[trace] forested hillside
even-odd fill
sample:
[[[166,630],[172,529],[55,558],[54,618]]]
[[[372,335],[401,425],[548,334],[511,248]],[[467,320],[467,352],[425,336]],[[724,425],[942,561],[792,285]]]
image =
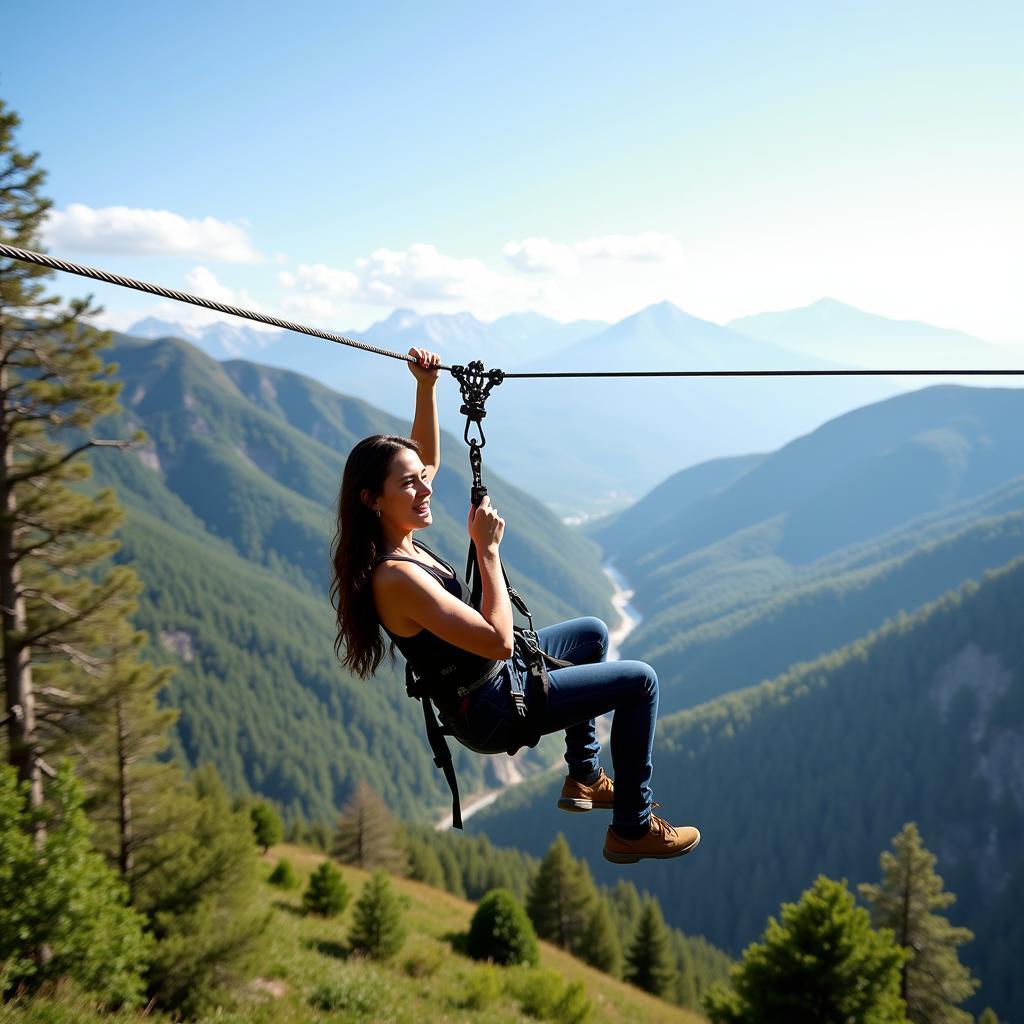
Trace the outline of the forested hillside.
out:
[[[342,670],[333,653],[334,621],[327,594],[333,511],[345,456],[358,439],[374,432],[409,432],[414,384],[404,367],[396,363],[395,387],[409,390],[410,418],[403,422],[296,374],[239,361],[219,364],[183,341],[144,342],[121,336],[108,357],[120,365],[122,416],[100,428],[111,436],[140,427],[150,439],[136,454],[101,453],[94,458],[96,484],[113,484],[127,513],[118,560],[133,564],[146,586],[136,623],[151,634],[153,658],[178,668],[164,698],[182,711],[175,733],[178,752],[186,763],[214,762],[232,791],[254,790],[276,801],[290,813],[330,820],[357,778],[369,778],[403,816],[419,820],[446,804],[446,788],[429,755],[418,705],[406,698],[399,665],[361,683]],[[612,614],[595,544],[563,527],[538,501],[485,470],[485,479],[508,524],[502,553],[510,575],[540,624],[580,614]],[[433,526],[422,538],[460,569],[465,564],[469,479],[464,442],[444,435],[442,466],[435,481]],[[480,788],[497,761],[458,753],[463,792]]]
[[[654,791],[670,821],[696,823],[704,833],[701,848],[683,862],[641,863],[630,877],[659,896],[669,922],[735,952],[755,937],[781,901],[795,899],[818,873],[855,882],[876,880],[879,853],[907,820],[916,822],[926,845],[938,855],[938,870],[958,900],[948,916],[976,933],[961,955],[983,982],[976,1001],[1014,1020],[1024,1014],[1024,992],[1017,957],[1024,941],[1020,912],[1024,890],[1024,637],[1020,610],[1024,603],[1024,558],[908,616],[903,614],[877,633],[771,681],[661,720],[655,752]],[[602,823],[569,821],[555,809],[559,778],[527,782],[469,823],[499,844],[512,842],[536,854],[556,828],[565,829],[575,853],[589,860],[597,880],[611,879],[617,870],[600,860]]]
[[[941,387],[906,395],[850,413],[770,455],[718,461],[680,472],[630,509],[591,530],[635,588],[633,601],[645,618],[624,645],[623,656],[653,663],[663,684],[662,711],[677,710],[772,677],[795,662],[812,659],[879,626],[886,617],[917,606],[1024,551],[1021,516],[1024,506],[1024,451],[1018,443],[1019,423],[1024,421],[1024,391]]]

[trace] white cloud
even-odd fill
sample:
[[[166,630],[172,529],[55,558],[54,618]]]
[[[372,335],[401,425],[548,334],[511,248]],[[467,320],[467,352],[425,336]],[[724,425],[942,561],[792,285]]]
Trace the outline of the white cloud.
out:
[[[133,255],[160,255],[248,263],[260,261],[261,257],[250,243],[245,223],[231,224],[212,217],[188,219],[170,211],[133,208],[119,206],[94,209],[84,204],[72,203],[63,211],[50,211],[44,229],[44,238],[48,247],[66,251],[84,251]]]
[[[631,236],[618,234],[594,237],[574,244],[557,243],[545,238],[530,237],[518,242],[514,241],[507,243],[502,250],[508,262],[518,270],[531,273],[567,273],[584,271],[588,262],[599,261],[634,263],[666,263],[678,258],[681,253],[681,245],[671,236],[656,232],[646,232]]]
[[[456,258],[444,255],[434,245],[418,243],[403,251],[380,249],[357,261],[361,298],[366,301],[395,305],[441,304],[468,308],[468,304],[492,303],[517,286],[514,280],[490,270],[481,260],[473,258]]]
[[[509,242],[504,246],[502,251],[509,263],[518,270],[529,273],[553,273],[574,268],[577,263],[577,254],[572,246],[557,244],[545,238],[530,237],[518,242]]]
[[[354,274],[348,271],[334,269],[322,264],[300,265],[295,272],[281,271],[278,275],[279,282],[283,287],[309,293],[326,293],[335,297],[352,297],[358,290],[359,280]]]
[[[276,275],[285,292],[283,308],[321,320],[351,316],[354,307],[385,309],[408,306],[420,311],[453,313],[467,309],[482,317],[495,317],[511,311],[527,308],[538,295],[532,283],[490,270],[480,259],[451,257],[442,253],[433,245],[416,242],[406,250],[379,249],[356,260],[354,271],[333,268],[323,264],[299,266],[295,271],[281,271]]]

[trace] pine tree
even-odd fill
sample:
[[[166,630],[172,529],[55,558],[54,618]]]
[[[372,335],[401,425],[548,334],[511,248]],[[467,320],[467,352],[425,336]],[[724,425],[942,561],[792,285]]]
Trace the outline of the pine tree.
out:
[[[327,917],[337,916],[343,912],[349,901],[350,894],[341,874],[335,866],[328,861],[324,861],[311,875],[307,888],[303,896],[303,906],[308,912]]]
[[[409,867],[409,877],[424,884],[439,888],[445,888],[445,874],[439,857],[434,848],[424,843],[410,840],[406,845]]]
[[[179,715],[176,709],[158,707],[158,694],[174,670],[168,668],[157,670],[138,659],[146,634],[139,632],[128,638],[121,648],[112,650],[113,661],[99,689],[99,696],[84,709],[69,736],[74,739],[80,774],[89,792],[87,808],[97,828],[95,843],[117,867],[133,898],[143,865],[153,861],[142,854],[177,824],[171,812],[176,805],[175,795],[182,787],[181,773],[175,764],[157,759],[169,747],[168,731]]]
[[[642,904],[639,893],[633,883],[619,879],[610,890],[606,890],[609,906],[617,933],[621,939],[623,948],[627,948],[639,922],[642,910]]]
[[[143,976],[152,947],[152,939],[144,932],[145,920],[127,905],[127,891],[90,845],[90,827],[82,808],[82,789],[65,760],[48,789],[48,799],[41,809],[29,809],[25,795],[26,782],[19,782],[12,767],[0,764],[0,1000],[7,988],[24,985],[32,990],[48,980],[68,976],[109,1005],[138,1005],[144,990]],[[46,816],[47,822],[42,849],[37,849],[29,819],[38,813]],[[42,964],[35,953],[43,946],[50,954]]]
[[[695,1009],[699,1009],[698,987],[696,973],[687,938],[680,931],[673,931],[671,935],[673,951],[676,965],[676,983],[673,1000],[680,1005]]]
[[[272,807],[265,801],[256,801],[249,810],[256,842],[262,848],[264,853],[282,840],[284,832],[281,820]]]
[[[387,872],[377,869],[366,883],[355,908],[353,928],[350,937],[350,943],[354,951],[363,953],[374,959],[385,960],[397,953],[405,941],[406,929],[402,919],[402,909]]]
[[[140,587],[132,571],[122,566],[102,574],[97,566],[119,546],[109,537],[122,518],[112,491],[107,488],[90,497],[70,487],[90,476],[84,453],[102,446],[128,447],[132,442],[89,437],[93,420],[115,411],[119,386],[98,354],[110,337],[85,325],[86,318],[100,311],[88,299],[72,301],[62,310],[57,298],[44,296],[43,279],[52,272],[33,265],[0,258],[0,627],[5,694],[6,756],[28,787],[29,806],[39,809],[43,802],[43,774],[54,773],[43,757],[86,698],[81,691],[83,680],[102,674],[108,663],[107,645],[125,635],[128,609]],[[46,174],[36,166],[38,154],[23,154],[13,146],[18,117],[0,102],[0,239],[17,247],[39,249],[39,232],[51,202],[38,194]],[[33,816],[37,844],[43,842],[43,816]]]
[[[300,882],[294,868],[289,860],[285,858],[280,858],[276,866],[268,877],[268,883],[286,890],[298,888]]]
[[[538,873],[529,889],[526,907],[538,936],[553,942],[564,949],[577,951],[588,922],[596,894],[588,869],[573,858],[563,834],[559,832],[541,863]]]
[[[634,985],[663,998],[671,995],[675,982],[675,967],[669,934],[659,906],[655,900],[648,896],[643,900],[640,918],[626,957],[625,978]]]
[[[1002,1024],[994,1010],[989,1007],[984,1010],[978,1018],[977,1024]]]
[[[150,991],[162,1008],[187,1016],[200,1014],[216,1003],[218,988],[244,978],[259,961],[265,949],[270,913],[261,906],[260,891],[261,867],[247,812],[234,812],[213,765],[204,765],[195,771],[190,784],[177,793],[167,815],[175,824],[141,853],[134,904],[147,915],[156,941],[150,973]]]
[[[342,812],[335,832],[332,855],[342,863],[351,864],[364,869],[381,869],[403,876],[407,870],[407,861],[397,824],[381,797],[365,782],[360,780]]]
[[[899,970],[905,956],[887,930],[873,931],[867,911],[857,907],[846,884],[820,876],[797,904],[782,904],[781,921],[770,919],[762,943],[751,944],[732,973],[733,991],[715,985],[705,996],[705,1009],[713,1024],[842,1024],[853,1020],[866,1024],[898,1024],[906,1020],[903,1003],[899,995]]]
[[[592,902],[588,919],[578,946],[578,955],[589,964],[597,969],[616,977],[621,976],[622,966],[622,950],[620,941],[614,925],[607,898],[598,895]]]
[[[958,1008],[959,1004],[971,996],[979,984],[958,960],[957,947],[974,937],[968,929],[953,926],[938,912],[955,903],[955,895],[943,891],[943,881],[934,871],[936,859],[923,845],[915,823],[907,823],[892,842],[892,852],[884,851],[880,857],[883,876],[881,884],[861,884],[859,891],[869,904],[874,925],[891,929],[898,944],[907,951],[908,958],[901,971],[900,993],[907,1007],[907,1018],[917,1024],[971,1024],[972,1015]]]

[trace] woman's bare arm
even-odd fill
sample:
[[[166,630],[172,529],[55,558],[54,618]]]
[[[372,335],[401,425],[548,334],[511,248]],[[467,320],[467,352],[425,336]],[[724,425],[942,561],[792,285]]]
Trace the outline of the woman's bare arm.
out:
[[[409,436],[422,447],[422,461],[428,472],[428,477],[432,479],[440,466],[440,436],[436,402],[437,366],[440,362],[440,357],[423,349],[412,348],[408,353],[417,357],[418,363],[408,363],[410,370],[417,379],[414,421]]]
[[[511,628],[511,611],[509,607],[507,634],[501,623],[492,623],[481,614],[449,593],[426,574],[408,563],[391,562],[383,564],[375,571],[373,581],[374,595],[378,608],[386,607],[393,616],[404,618],[457,647],[490,659],[503,660],[513,656],[513,636]],[[488,603],[485,593],[484,604],[486,609]]]

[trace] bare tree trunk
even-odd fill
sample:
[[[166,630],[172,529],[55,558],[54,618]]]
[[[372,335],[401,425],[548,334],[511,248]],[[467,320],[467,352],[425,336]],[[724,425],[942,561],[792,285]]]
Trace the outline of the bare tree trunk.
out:
[[[123,699],[119,694],[116,699],[117,755],[119,801],[119,825],[120,839],[119,866],[121,874],[131,889],[134,870],[134,844],[131,800],[128,782],[128,771],[127,734],[123,709]]]
[[[0,523],[0,623],[3,645],[3,664],[8,732],[8,754],[10,763],[16,768],[19,780],[29,784],[28,801],[31,810],[36,811],[43,807],[43,785],[37,734],[31,664],[31,649],[14,637],[23,637],[27,631],[27,613],[20,586],[21,578],[20,567],[15,561],[14,535],[17,507],[13,486],[7,484],[14,468],[14,455],[5,415],[0,428],[0,446],[3,456],[0,460],[0,492],[3,496],[3,508]],[[42,852],[46,839],[45,825],[40,814],[34,818],[33,831],[36,848]],[[8,369],[4,365],[0,370],[0,403],[6,413],[8,389]],[[41,968],[51,960],[52,950],[44,944],[32,952],[36,962]]]
[[[14,468],[14,454],[7,431],[8,425],[5,421],[0,427],[0,446],[3,450],[3,457],[0,461],[0,492],[3,496],[3,517],[0,521],[0,619],[2,623],[3,663],[9,743],[8,758],[17,771],[19,780],[29,784],[29,805],[33,810],[43,805],[43,788],[36,729],[35,702],[33,693],[30,649],[22,645],[15,637],[26,634],[27,622],[25,603],[20,591],[20,567],[14,560],[14,533],[17,504],[13,488],[6,483]],[[6,408],[8,386],[8,370],[5,366],[0,369],[0,399]],[[45,828],[40,821],[35,828],[36,843],[41,846],[45,838]]]

